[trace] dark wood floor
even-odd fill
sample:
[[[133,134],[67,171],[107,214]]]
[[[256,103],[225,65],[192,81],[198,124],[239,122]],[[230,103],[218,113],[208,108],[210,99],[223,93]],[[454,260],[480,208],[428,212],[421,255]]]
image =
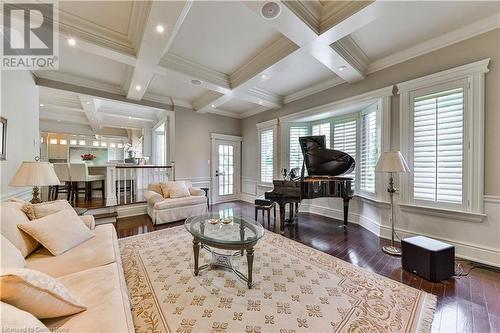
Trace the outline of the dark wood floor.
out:
[[[432,283],[424,280],[412,273],[402,270],[400,258],[384,254],[380,249],[387,241],[379,238],[370,232],[357,225],[349,225],[346,231],[339,227],[341,222],[318,215],[301,213],[299,217],[299,222],[293,226],[287,226],[285,230],[285,236],[351,263],[403,283],[432,293],[438,296],[438,305],[433,324],[433,332],[475,332],[479,333],[494,332],[500,332],[500,274],[482,269],[474,269],[466,277],[457,277],[438,283]],[[117,230],[119,237],[125,237],[156,230],[148,215],[120,219],[117,223]],[[253,205],[243,202],[232,202],[211,206],[212,211],[229,210],[252,217],[254,213]],[[184,222],[177,222],[156,227],[160,229],[180,225]],[[467,261],[457,261],[464,266],[465,273],[471,266]],[[267,230],[279,232],[273,228],[273,219],[270,228],[265,224]],[[261,216],[258,220],[262,223]]]

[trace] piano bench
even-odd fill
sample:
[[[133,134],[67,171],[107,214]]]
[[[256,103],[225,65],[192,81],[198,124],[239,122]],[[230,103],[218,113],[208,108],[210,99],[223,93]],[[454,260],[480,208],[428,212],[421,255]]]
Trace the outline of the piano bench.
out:
[[[270,212],[273,208],[274,220],[276,224],[276,203],[270,200],[264,199],[256,199],[255,202],[255,219],[257,222],[258,212],[260,210],[262,211],[262,215],[263,221],[264,223],[265,217],[265,212],[267,212],[267,217],[268,225],[270,225]]]

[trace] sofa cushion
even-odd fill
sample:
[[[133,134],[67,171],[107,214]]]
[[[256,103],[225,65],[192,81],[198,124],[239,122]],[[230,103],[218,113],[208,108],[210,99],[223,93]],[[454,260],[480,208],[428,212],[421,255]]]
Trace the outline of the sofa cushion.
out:
[[[2,235],[10,241],[14,246],[20,250],[21,254],[25,257],[38,247],[38,242],[29,235],[18,228],[17,224],[30,223],[29,219],[21,209],[23,203],[13,202],[2,202],[0,205],[0,213],[1,221],[0,226]]]
[[[116,232],[112,224],[103,224],[96,227],[94,231],[95,237],[92,238],[77,246],[58,256],[54,256],[46,249],[41,247],[36,251],[26,258],[28,268],[39,270],[53,277],[58,277],[115,262],[121,263]]]
[[[66,288],[87,306],[87,310],[75,315],[58,318],[48,319],[43,321],[46,326],[50,328],[58,328],[62,331],[77,332],[134,332],[134,327],[130,309],[130,304],[122,273],[120,267],[115,263],[94,268],[62,277],[58,279]]]
[[[158,210],[175,208],[179,207],[183,207],[193,205],[202,204],[206,204],[206,197],[202,196],[188,196],[190,197],[177,198],[171,199],[173,198],[165,199],[164,201],[156,203],[153,207]]]
[[[35,220],[30,223],[19,224],[18,227],[30,235],[46,248],[54,255],[59,255],[93,237],[94,233],[85,225],[75,211],[71,208],[60,211]]]
[[[0,317],[1,327],[3,332],[28,332],[27,328],[29,328],[29,332],[49,332],[46,326],[30,313],[19,309],[7,303],[0,302]]]
[[[170,197],[169,192],[169,187],[168,183],[170,182],[162,182],[158,184],[160,184],[161,192],[164,198],[168,198]]]
[[[41,272],[24,268],[7,268],[2,270],[0,280],[0,295],[1,301],[8,303],[20,309],[28,312],[41,319],[46,318],[51,318],[70,315],[83,311],[87,308],[66,289],[62,283],[51,277]]]
[[[19,249],[14,246],[9,240],[2,235],[1,235],[1,268],[22,268],[26,266],[26,262]]]
[[[35,204],[28,203],[24,204],[22,208],[23,212],[27,215],[30,220],[38,219],[57,212],[68,209],[72,209],[72,207],[67,200],[57,200],[55,201],[51,201]]]

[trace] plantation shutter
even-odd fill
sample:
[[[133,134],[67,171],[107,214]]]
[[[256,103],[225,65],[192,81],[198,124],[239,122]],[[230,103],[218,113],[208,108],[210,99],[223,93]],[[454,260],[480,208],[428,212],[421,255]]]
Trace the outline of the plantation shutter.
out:
[[[464,93],[463,88],[458,88],[414,98],[413,155],[414,178],[413,183],[413,193],[414,199],[462,204],[463,162]]]
[[[326,147],[329,148],[330,148],[330,123],[328,122],[329,123],[316,124],[312,126],[312,135],[325,135],[325,139]]]
[[[348,154],[356,160],[357,154],[357,144],[356,140],[357,136],[357,121],[354,119],[347,119],[349,120],[334,121],[333,128],[333,149],[338,150],[344,152]],[[349,174],[347,174],[344,176],[353,178],[352,188],[356,187],[355,186],[355,169]]]
[[[377,141],[376,126],[376,111],[361,115],[361,141],[360,182],[360,189],[368,192],[375,193],[375,168],[378,157]]]
[[[260,174],[261,182],[266,183],[272,183],[273,179],[273,142],[274,134],[272,129],[268,129],[270,130],[265,130],[260,133],[260,151],[261,157],[260,155],[261,160],[260,165],[261,169]]]
[[[289,144],[289,165],[290,169],[298,167],[301,168],[303,163],[303,155],[300,146],[299,141],[299,137],[306,136],[308,135],[308,126],[290,126],[289,139],[290,143]]]

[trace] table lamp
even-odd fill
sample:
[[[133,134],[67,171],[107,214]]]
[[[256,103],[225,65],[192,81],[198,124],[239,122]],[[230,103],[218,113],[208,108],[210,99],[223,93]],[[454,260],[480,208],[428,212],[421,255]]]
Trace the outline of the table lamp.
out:
[[[386,172],[390,173],[389,185],[387,189],[390,195],[391,223],[391,246],[385,246],[381,249],[386,253],[392,255],[401,255],[401,250],[395,246],[394,238],[395,236],[394,222],[393,201],[393,195],[395,191],[393,177],[393,173],[404,173],[411,172],[405,160],[400,151],[391,151],[382,153],[377,163],[375,171],[378,172]]]
[[[60,182],[52,166],[49,162],[23,161],[9,185],[10,186],[19,187],[32,186],[33,188],[31,203],[40,203],[41,201],[39,197],[39,186],[59,185]]]

